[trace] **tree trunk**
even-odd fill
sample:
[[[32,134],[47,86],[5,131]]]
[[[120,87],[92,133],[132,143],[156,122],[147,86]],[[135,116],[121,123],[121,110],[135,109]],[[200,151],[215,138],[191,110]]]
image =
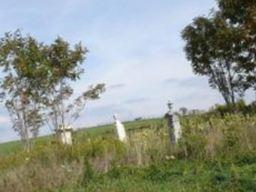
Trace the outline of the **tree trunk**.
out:
[[[26,124],[26,116],[24,111],[22,112],[23,122],[22,124],[23,128],[22,128],[24,131],[24,147],[25,151],[28,151],[26,152],[30,151],[30,146],[31,148],[30,143],[29,133],[28,126]]]

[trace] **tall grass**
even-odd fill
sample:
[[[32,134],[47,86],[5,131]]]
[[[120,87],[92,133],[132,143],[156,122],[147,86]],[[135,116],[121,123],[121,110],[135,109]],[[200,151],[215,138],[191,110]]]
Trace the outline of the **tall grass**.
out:
[[[192,118],[187,118],[183,119],[183,136],[181,144],[184,148],[188,158],[195,158],[204,160],[208,160],[218,158],[232,159],[238,156],[241,156],[246,153],[255,152],[256,146],[256,142],[255,138],[256,134],[256,116],[232,115],[226,115],[223,117],[211,117],[206,119],[199,116]]]
[[[127,178],[134,174],[142,181],[144,177],[150,180],[148,186],[152,184],[150,178],[161,178],[164,180],[177,174],[181,178],[200,173],[210,176],[213,180],[200,181],[202,185],[208,186],[208,182],[225,181],[226,176],[220,175],[215,176],[210,173],[212,171],[209,167],[209,174],[203,173],[206,165],[213,165],[214,170],[222,169],[227,165],[234,168],[225,168],[234,174],[240,175],[239,169],[234,165],[256,165],[256,116],[231,115],[227,115],[222,118],[214,116],[207,118],[202,116],[184,117],[181,122],[183,131],[182,138],[176,146],[169,144],[167,124],[164,120],[151,121],[147,124],[139,125],[140,129],[133,130],[130,124],[129,141],[127,144],[119,142],[115,137],[113,132],[104,130],[105,134],[100,133],[86,134],[78,134],[75,138],[74,145],[70,147],[60,145],[49,140],[42,142],[38,142],[30,153],[20,151],[6,156],[0,157],[0,191],[28,192],[33,191],[52,191],[59,189],[66,189],[69,191],[87,188],[91,192],[96,177],[104,185],[106,173],[108,178],[122,178],[122,174],[127,174]],[[179,162],[194,162],[192,168],[190,164],[182,164]],[[197,187],[190,183],[196,189],[206,189],[200,186],[199,182]],[[179,167],[177,171],[173,171],[175,164]],[[232,182],[237,182],[240,186],[240,180],[232,180]],[[121,182],[127,181],[124,177]],[[190,184],[184,182],[184,186]],[[183,186],[180,184],[180,192]]]

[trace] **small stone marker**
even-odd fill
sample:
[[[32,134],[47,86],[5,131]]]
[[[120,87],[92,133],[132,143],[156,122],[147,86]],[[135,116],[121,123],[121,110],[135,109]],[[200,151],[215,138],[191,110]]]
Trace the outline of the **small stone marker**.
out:
[[[60,126],[57,130],[56,128],[56,133],[58,137],[58,138],[62,144],[67,145],[72,145],[72,128],[68,126],[69,127]]]
[[[120,141],[125,142],[127,141],[127,138],[124,125],[117,119],[117,115],[113,115],[114,121],[115,119],[115,124],[118,137]]]

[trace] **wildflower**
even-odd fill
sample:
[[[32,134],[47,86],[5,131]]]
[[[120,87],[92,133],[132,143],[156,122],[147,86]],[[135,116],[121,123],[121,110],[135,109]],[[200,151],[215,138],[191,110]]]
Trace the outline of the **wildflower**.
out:
[[[165,156],[166,160],[175,160],[176,159],[175,156],[171,155],[172,156]]]
[[[170,158],[173,160],[177,159],[175,157],[175,156],[172,155]]]

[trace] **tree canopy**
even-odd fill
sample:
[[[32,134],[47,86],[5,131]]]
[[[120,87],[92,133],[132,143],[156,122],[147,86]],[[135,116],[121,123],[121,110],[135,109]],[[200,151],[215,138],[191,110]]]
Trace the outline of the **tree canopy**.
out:
[[[224,99],[227,104],[233,104],[237,101],[238,97],[241,97],[248,88],[255,86],[255,52],[256,33],[255,23],[256,23],[254,14],[255,14],[256,1],[252,1],[246,0],[242,1],[236,0],[218,0],[219,9],[211,11],[210,16],[201,16],[194,19],[192,23],[185,27],[182,33],[182,36],[186,43],[184,50],[185,50],[188,60],[191,61],[192,67],[194,72],[199,75],[207,76],[211,87],[219,90]]]
[[[52,122],[55,130],[61,125],[66,126],[65,120],[66,114],[71,112],[73,113],[69,115],[78,117],[79,112],[83,109],[86,101],[90,99],[97,99],[104,90],[104,83],[89,87],[89,90],[83,90],[83,94],[76,99],[67,106],[69,100],[73,93],[73,89],[69,83],[78,80],[83,72],[82,64],[88,51],[81,43],[76,44],[72,47],[60,37],[56,38],[53,43],[47,45],[38,41],[30,35],[25,36],[18,30],[13,33],[6,33],[4,37],[0,39],[0,67],[2,71],[3,78],[0,84],[1,91],[1,97],[4,102],[6,107],[9,112],[13,125],[14,130],[18,132],[25,144],[25,148],[29,150],[30,144],[29,140],[32,135],[37,136],[39,128],[46,123]]]

